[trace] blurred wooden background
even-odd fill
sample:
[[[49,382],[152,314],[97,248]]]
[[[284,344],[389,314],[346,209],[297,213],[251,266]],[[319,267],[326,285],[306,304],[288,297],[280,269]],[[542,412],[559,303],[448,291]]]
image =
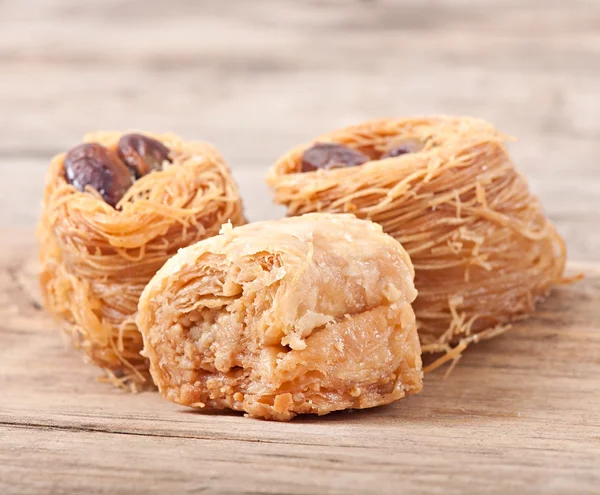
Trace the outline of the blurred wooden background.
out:
[[[134,0],[4,0],[0,2],[0,228],[31,228],[36,221],[46,164],[52,155],[73,146],[87,130],[134,128],[161,131],[172,130],[189,139],[206,139],[217,145],[229,161],[245,196],[250,219],[279,217],[281,210],[273,207],[262,177],[267,167],[289,147],[330,129],[373,117],[436,113],[465,114],[486,118],[519,140],[512,145],[514,156],[563,234],[568,237],[571,259],[598,260],[595,248],[600,244],[600,56],[600,2],[577,0],[372,0],[356,1],[256,0],[251,1],[175,0],[167,2]]]

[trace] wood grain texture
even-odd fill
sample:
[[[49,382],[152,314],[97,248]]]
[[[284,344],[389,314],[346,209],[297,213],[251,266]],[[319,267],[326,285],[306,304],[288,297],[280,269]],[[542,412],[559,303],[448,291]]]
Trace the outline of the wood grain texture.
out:
[[[595,0],[333,0],[173,1],[135,0],[4,0],[0,2],[0,410],[0,494],[63,493],[387,493],[599,493],[600,469],[600,266],[594,263],[570,265],[588,275],[582,283],[558,290],[531,319],[500,338],[472,347],[447,381],[439,373],[427,376],[423,393],[385,408],[275,424],[245,419],[236,414],[201,415],[162,401],[155,392],[129,396],[94,380],[99,374],[68,347],[39,306],[32,228],[37,218],[46,167],[51,156],[76,144],[84,132],[97,129],[173,130],[188,139],[206,139],[219,147],[231,165],[252,220],[281,217],[283,210],[273,205],[262,175],[288,148],[334,128],[375,117],[436,113],[471,115],[486,118],[519,140],[510,145],[514,157],[568,242],[571,259],[599,262],[600,236],[600,3]]]
[[[251,220],[274,218],[280,215],[261,179],[267,167],[290,147],[331,129],[373,117],[438,113],[463,114],[486,118],[519,140],[510,146],[516,161],[527,176],[569,244],[572,259],[600,261],[596,248],[600,243],[600,167],[600,3],[596,1],[500,0],[302,0],[159,1],[125,0],[5,0],[0,3],[0,172],[0,227],[32,226],[37,216],[45,168],[51,156],[76,144],[84,132],[96,129],[126,129],[173,130],[186,138],[211,140],[223,151],[242,187]]]
[[[157,393],[127,394],[95,380],[99,371],[82,363],[80,356],[68,347],[40,307],[34,248],[29,235],[15,231],[3,239],[0,261],[0,389],[0,493],[297,493],[357,494],[371,492],[395,494],[405,492],[450,494],[469,493],[596,493],[600,482],[600,345],[600,266],[591,264],[571,265],[571,269],[587,273],[584,282],[557,290],[541,307],[537,315],[498,339],[473,346],[447,380],[439,372],[427,376],[423,393],[386,407],[322,417],[302,417],[283,424],[248,419],[236,414],[202,414],[162,401]]]

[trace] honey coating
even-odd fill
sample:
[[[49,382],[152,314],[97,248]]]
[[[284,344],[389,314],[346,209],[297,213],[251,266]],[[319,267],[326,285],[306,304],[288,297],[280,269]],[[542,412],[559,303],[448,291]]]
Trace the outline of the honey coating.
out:
[[[379,223],[384,231],[399,241],[409,254],[416,270],[415,284],[419,294],[414,305],[423,353],[435,354],[425,373],[451,361],[453,367],[469,344],[501,335],[515,319],[533,313],[536,305],[554,286],[568,281],[563,275],[566,258],[565,243],[543,211],[542,206],[513,162],[505,145],[506,138],[486,121],[465,117],[434,116],[419,118],[373,120],[331,132],[288,151],[270,170],[266,181],[274,191],[276,202],[286,205],[290,217],[311,212],[348,213]],[[302,171],[303,156],[317,143],[333,143],[367,155],[371,160],[361,165],[311,171]]]
[[[156,272],[178,249],[218,233],[222,223],[229,219],[233,224],[245,223],[241,199],[228,167],[216,149],[207,143],[185,141],[173,134],[146,133],[145,148],[137,146],[145,158],[156,148],[169,150],[169,156],[160,170],[146,171],[127,188],[109,191],[95,190],[83,185],[93,183],[86,179],[97,177],[96,173],[79,175],[85,180],[77,186],[69,182],[69,169],[76,178],[81,167],[65,167],[66,153],[58,154],[52,161],[48,171],[41,216],[37,231],[39,241],[40,281],[45,307],[84,356],[85,360],[104,369],[109,380],[117,386],[134,391],[149,383],[148,362],[139,353],[142,348],[142,338],[137,329],[134,319],[141,291]],[[106,155],[118,163],[117,148],[125,136],[140,136],[115,132],[95,132],[85,136],[83,146],[95,150],[91,157],[100,159],[100,165],[106,165]],[[114,187],[117,175],[124,171],[131,182],[131,171],[122,163],[111,167],[113,173],[106,185]],[[88,161],[82,163],[83,172],[90,172],[84,167],[95,164]],[[77,158],[91,156],[82,152]]]
[[[288,420],[300,413],[324,414],[346,408],[367,408],[389,403],[420,390],[422,377],[420,349],[412,303],[416,296],[413,265],[402,246],[383,232],[379,225],[347,215],[309,214],[299,217],[257,223],[235,228],[225,225],[221,234],[184,249],[166,263],[144,290],[139,303],[137,323],[144,340],[144,354],[149,358],[151,374],[163,396],[179,404],[208,409],[234,409],[258,418]]]

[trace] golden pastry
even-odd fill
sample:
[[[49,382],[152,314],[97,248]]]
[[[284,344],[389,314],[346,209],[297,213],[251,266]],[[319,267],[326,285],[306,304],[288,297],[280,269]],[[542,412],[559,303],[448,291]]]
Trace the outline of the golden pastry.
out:
[[[267,182],[275,192],[276,201],[287,206],[289,216],[313,212],[350,212],[383,225],[383,230],[401,242],[410,255],[416,271],[415,283],[420,295],[414,304],[423,351],[448,353],[426,369],[432,369],[448,359],[456,358],[469,343],[501,333],[513,318],[532,312],[537,301],[547,294],[553,285],[562,282],[566,255],[564,242],[544,214],[537,198],[531,193],[523,176],[518,173],[504,145],[505,138],[488,123],[472,118],[434,117],[424,118],[376,120],[325,134],[292,150],[280,159],[269,172]]]
[[[420,390],[422,378],[420,348],[411,304],[416,295],[413,283],[413,267],[401,244],[383,233],[380,226],[348,215],[311,214],[295,218],[255,223],[235,228],[225,225],[222,234],[183,249],[166,263],[146,287],[140,299],[137,322],[144,339],[144,354],[150,359],[150,371],[163,396],[179,404],[207,409],[233,409],[260,418],[287,420],[300,413],[324,414],[346,408],[367,408],[389,403]]]
[[[48,172],[41,219],[38,226],[40,246],[41,282],[45,306],[89,361],[107,370],[108,375],[115,384],[135,388],[146,380],[148,363],[139,355],[143,341],[134,322],[139,296],[145,285],[170,256],[180,248],[218,233],[221,224],[229,220],[235,224],[244,224],[241,202],[237,187],[220,155],[211,145],[198,142],[185,142],[175,135],[99,132],[86,135],[82,144],[53,158]]]

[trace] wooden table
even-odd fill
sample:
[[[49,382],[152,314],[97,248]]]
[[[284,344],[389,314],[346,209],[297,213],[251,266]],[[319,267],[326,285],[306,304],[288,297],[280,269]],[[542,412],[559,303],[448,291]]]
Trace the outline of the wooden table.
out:
[[[0,493],[388,493],[600,493],[600,471],[600,243],[600,39],[598,2],[446,0],[297,2],[290,0],[141,2],[130,1],[6,0],[0,3],[0,403]],[[298,418],[287,425],[251,420],[233,414],[201,415],[162,401],[155,393],[128,395],[95,381],[98,371],[85,365],[63,342],[40,307],[35,275],[35,243],[32,234],[49,157],[75,144],[87,130],[136,128],[177,133],[214,142],[225,154],[242,189],[250,219],[278,218],[283,210],[272,206],[262,178],[265,170],[286,149],[324,131],[375,116],[442,113],[485,117],[520,140],[511,145],[511,152],[568,242],[572,269],[586,273],[584,282],[558,290],[534,317],[501,338],[472,347],[448,379],[439,374],[428,375],[423,393],[388,407],[321,418]]]

